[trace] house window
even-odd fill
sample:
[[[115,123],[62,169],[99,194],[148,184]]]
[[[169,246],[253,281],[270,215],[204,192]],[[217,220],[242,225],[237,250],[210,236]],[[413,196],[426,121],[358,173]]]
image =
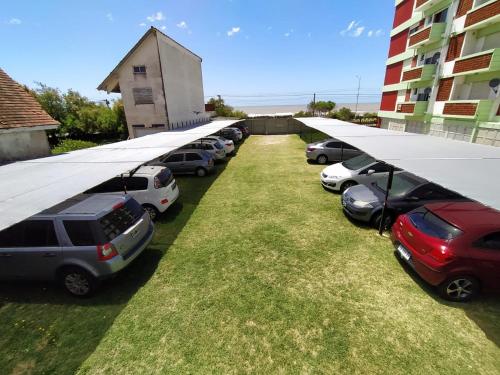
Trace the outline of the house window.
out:
[[[133,73],[136,74],[146,74],[146,66],[144,65],[140,65],[138,66],[133,66]]]
[[[143,128],[146,126],[143,124],[136,124],[131,126],[134,128]]]
[[[152,127],[155,128],[161,128],[165,127],[165,124],[152,124]]]
[[[150,88],[133,88],[133,92],[134,100],[136,105],[147,104],[154,104],[153,99],[152,88],[148,87]]]

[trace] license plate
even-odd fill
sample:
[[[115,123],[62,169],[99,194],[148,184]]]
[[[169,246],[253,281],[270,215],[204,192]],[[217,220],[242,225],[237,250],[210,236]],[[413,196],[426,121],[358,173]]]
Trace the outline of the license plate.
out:
[[[409,251],[401,245],[400,244],[397,248],[398,254],[399,252],[400,257],[406,261],[409,261],[411,257],[411,255]]]
[[[139,229],[137,228],[138,229],[134,229],[130,234],[132,238],[138,237],[137,236],[139,233]]]

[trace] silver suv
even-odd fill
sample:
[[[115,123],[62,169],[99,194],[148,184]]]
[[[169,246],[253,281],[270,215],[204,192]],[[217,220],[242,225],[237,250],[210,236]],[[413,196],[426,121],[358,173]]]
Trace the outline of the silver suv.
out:
[[[0,232],[0,278],[7,279],[58,280],[67,291],[76,296],[89,296],[96,290],[100,281],[111,276],[127,266],[146,248],[153,236],[153,226],[149,216],[137,202],[129,196],[117,194],[109,195],[86,195],[82,194],[50,208]]]

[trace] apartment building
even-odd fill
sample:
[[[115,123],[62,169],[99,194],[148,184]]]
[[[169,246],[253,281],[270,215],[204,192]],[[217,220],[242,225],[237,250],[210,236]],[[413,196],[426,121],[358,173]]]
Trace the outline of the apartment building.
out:
[[[379,114],[381,128],[425,134],[490,145],[500,146],[500,0],[396,0],[396,6],[383,90]]]
[[[132,138],[162,131],[195,126],[209,121],[209,115],[205,113],[201,63],[203,59],[152,26],[132,48],[98,87],[99,90],[121,94],[130,137]]]

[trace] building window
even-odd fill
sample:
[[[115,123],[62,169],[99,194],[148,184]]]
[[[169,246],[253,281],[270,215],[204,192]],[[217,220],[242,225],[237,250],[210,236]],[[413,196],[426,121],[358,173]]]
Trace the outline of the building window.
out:
[[[148,87],[150,88],[133,88],[133,92],[134,100],[136,105],[147,104],[154,104],[153,99],[152,88]]]
[[[164,128],[165,126],[165,124],[152,124],[152,127],[155,128]]]
[[[136,74],[146,74],[146,66],[144,65],[140,65],[138,66],[133,66],[133,73]]]
[[[136,124],[131,126],[134,128],[143,128],[146,126],[143,124]]]

